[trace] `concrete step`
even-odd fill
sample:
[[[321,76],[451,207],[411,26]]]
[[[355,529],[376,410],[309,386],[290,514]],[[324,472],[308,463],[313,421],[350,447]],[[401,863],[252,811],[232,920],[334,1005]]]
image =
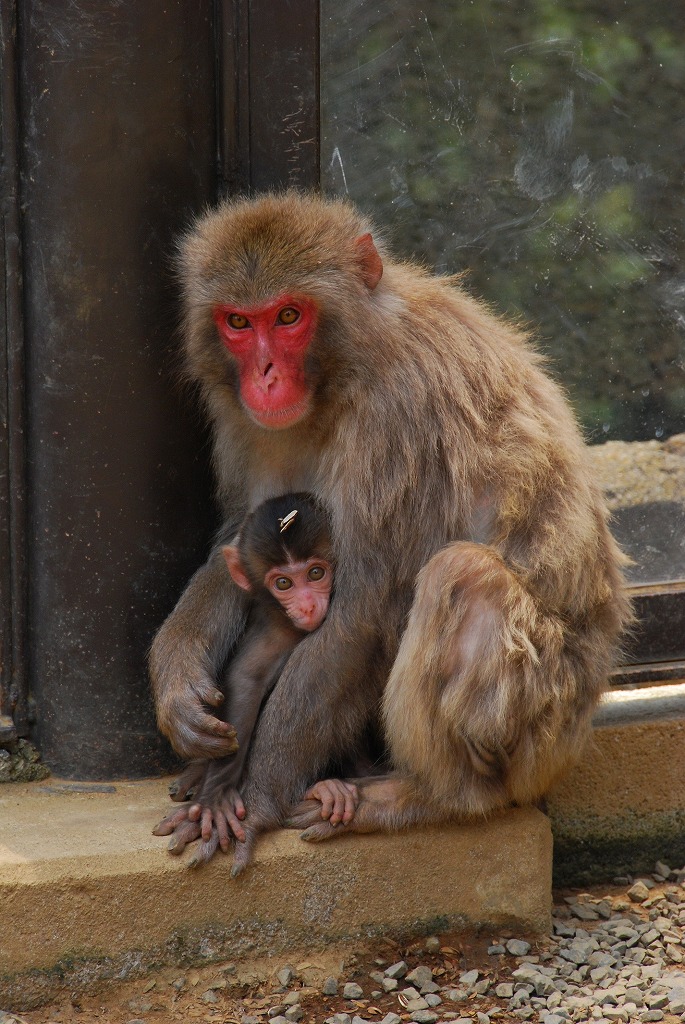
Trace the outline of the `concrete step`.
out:
[[[581,754],[578,764],[562,777],[547,799],[554,836],[555,886],[588,886],[614,876],[653,871],[656,859],[681,867],[685,857],[685,681],[607,693],[595,715],[593,736]]]
[[[166,840],[151,835],[151,829],[170,808],[166,780],[78,785],[51,779],[43,783],[0,786],[0,980],[0,1006],[24,1004],[37,989],[47,993],[55,979],[67,984],[70,976],[113,976],[130,968],[211,959],[232,959],[378,934],[418,933],[467,926],[508,927],[518,933],[544,933],[550,926],[552,841],[548,819],[536,809],[513,809],[478,824],[409,831],[395,835],[349,836],[320,846],[303,843],[295,832],[282,831],[265,837],[259,845],[256,865],[237,879],[230,879],[230,858],[218,855],[211,864],[194,872],[166,852]]]

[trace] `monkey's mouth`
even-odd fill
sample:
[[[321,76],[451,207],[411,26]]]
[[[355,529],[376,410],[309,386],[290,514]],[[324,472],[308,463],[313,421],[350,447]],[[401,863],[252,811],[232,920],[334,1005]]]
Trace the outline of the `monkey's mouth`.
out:
[[[277,409],[255,409],[243,402],[244,407],[251,419],[260,426],[274,430],[285,429],[296,424],[306,416],[310,409],[310,403],[309,396],[305,396],[302,400],[288,407]]]

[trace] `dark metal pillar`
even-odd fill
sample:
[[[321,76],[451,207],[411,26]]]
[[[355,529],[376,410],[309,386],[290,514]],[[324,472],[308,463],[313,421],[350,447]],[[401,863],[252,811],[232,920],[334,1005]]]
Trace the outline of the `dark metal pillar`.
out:
[[[28,734],[28,681],[26,665],[26,549],[25,422],[23,342],[22,283],[19,182],[19,124],[16,37],[16,4],[8,2],[0,5],[0,177],[2,204],[0,219],[0,258],[2,262],[4,287],[0,291],[0,744]]]
[[[36,737],[44,759],[59,774],[82,778],[137,776],[164,769],[170,756],[156,729],[146,673],[146,651],[152,636],[206,551],[212,517],[206,443],[187,400],[174,385],[178,342],[171,263],[174,235],[215,193],[215,83],[212,3],[207,0],[148,0],[144,3],[113,3],[109,0],[26,0],[20,4],[18,21],[24,269],[29,528],[29,609],[31,676],[38,712]]]
[[[219,159],[223,190],[229,192],[290,187],[315,188],[319,187],[320,117],[319,86],[319,0],[300,0],[296,3],[276,3],[271,0],[219,0]]]

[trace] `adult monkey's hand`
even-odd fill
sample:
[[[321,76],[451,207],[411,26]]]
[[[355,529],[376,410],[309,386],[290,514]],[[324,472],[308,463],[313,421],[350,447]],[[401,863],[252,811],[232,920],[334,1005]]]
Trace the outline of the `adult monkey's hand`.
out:
[[[160,730],[168,737],[175,750],[184,758],[216,758],[234,753],[238,746],[235,729],[212,710],[222,708],[224,696],[217,683],[215,674],[227,648],[242,631],[245,619],[245,601],[242,593],[227,574],[223,557],[217,547],[208,561],[194,576],[174,611],[157,634],[150,653],[150,670]]]

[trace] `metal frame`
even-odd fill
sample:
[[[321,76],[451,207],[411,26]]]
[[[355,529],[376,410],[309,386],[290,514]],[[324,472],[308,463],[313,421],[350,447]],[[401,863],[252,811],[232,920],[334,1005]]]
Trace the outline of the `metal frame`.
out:
[[[320,156],[319,51],[319,0],[300,0],[295,4],[275,4],[270,0],[217,0],[216,27],[218,66],[217,82],[218,100],[217,156],[221,191],[230,194],[287,187],[318,188]]]
[[[7,2],[0,5],[0,64],[2,79],[0,85],[0,173],[2,204],[0,223],[4,284],[0,300],[2,339],[0,343],[0,743],[27,734],[29,725],[26,656],[27,602],[26,571],[26,515],[24,345],[22,299],[22,255],[18,145],[19,117],[17,99],[16,32],[16,3]]]

